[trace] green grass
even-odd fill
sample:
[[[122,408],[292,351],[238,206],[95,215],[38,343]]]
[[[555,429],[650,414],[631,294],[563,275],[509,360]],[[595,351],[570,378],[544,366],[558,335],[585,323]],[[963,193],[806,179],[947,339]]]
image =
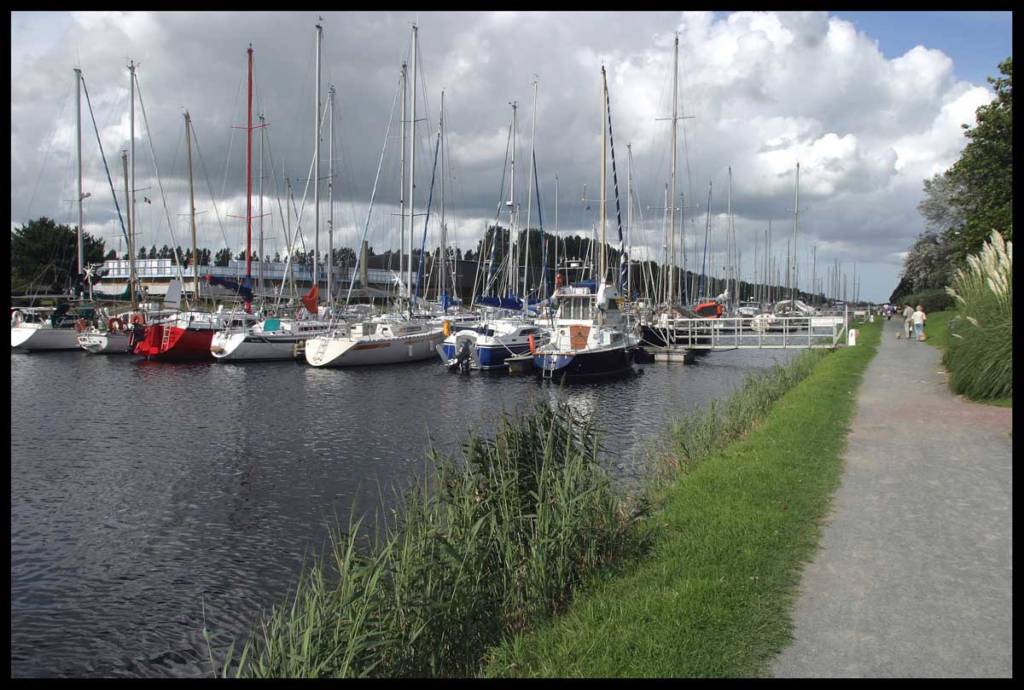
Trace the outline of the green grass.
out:
[[[484,672],[488,676],[625,677],[744,677],[764,675],[773,656],[791,640],[791,606],[803,564],[811,558],[818,542],[821,522],[840,477],[847,432],[862,374],[877,350],[881,323],[862,325],[860,345],[827,355],[810,375],[773,406],[761,425],[684,473],[683,478],[662,487],[650,525],[655,537],[651,553],[621,576],[601,578],[580,594],[566,614],[532,632],[520,634],[492,650]]]

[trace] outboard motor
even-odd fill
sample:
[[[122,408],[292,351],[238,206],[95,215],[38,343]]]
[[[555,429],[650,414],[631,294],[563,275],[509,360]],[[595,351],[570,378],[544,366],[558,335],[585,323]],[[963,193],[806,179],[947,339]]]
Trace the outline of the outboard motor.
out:
[[[472,355],[469,340],[464,340],[461,348],[457,354],[456,361],[460,372],[467,373],[469,372],[472,358]]]

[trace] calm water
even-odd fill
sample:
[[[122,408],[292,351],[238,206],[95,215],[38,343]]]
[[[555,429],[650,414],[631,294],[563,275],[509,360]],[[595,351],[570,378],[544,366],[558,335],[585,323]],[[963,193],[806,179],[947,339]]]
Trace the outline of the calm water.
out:
[[[645,449],[673,417],[730,393],[750,372],[790,358],[786,351],[737,351],[708,354],[697,366],[650,364],[639,377],[561,389],[532,379],[448,374],[437,362],[351,370],[322,370],[291,362],[248,365],[150,363],[126,356],[94,356],[76,352],[11,354],[11,667],[13,676],[197,676],[209,671],[203,625],[223,637],[244,636],[261,610],[281,601],[295,582],[305,556],[322,546],[336,514],[345,522],[354,503],[369,512],[379,504],[380,487],[405,486],[422,470],[428,436],[440,447],[452,450],[471,428],[490,434],[498,413],[528,408],[534,400],[563,396],[603,427],[607,467],[625,482],[639,474]]]

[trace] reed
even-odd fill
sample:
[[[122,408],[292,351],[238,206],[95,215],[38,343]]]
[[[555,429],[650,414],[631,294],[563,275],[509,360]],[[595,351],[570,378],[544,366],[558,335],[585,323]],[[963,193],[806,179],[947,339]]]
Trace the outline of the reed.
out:
[[[532,413],[517,417],[502,415],[494,439],[469,438],[458,461],[430,450],[430,471],[409,490],[372,536],[360,521],[350,518],[347,529],[333,531],[330,550],[304,570],[290,603],[273,609],[235,658],[230,650],[222,668],[224,674],[261,677],[456,676],[473,673],[487,647],[564,609],[576,589],[595,573],[642,551],[646,539],[636,526],[641,511],[617,494],[597,461],[599,439],[593,426],[566,406],[540,405]]]
[[[1012,365],[1013,337],[1012,314],[1012,242],[1005,242],[998,232],[993,231],[989,240],[978,254],[968,257],[966,267],[957,270],[947,291],[954,300],[959,317],[952,329],[949,345],[942,359],[950,372],[950,383],[954,391],[976,400],[1012,397]]]

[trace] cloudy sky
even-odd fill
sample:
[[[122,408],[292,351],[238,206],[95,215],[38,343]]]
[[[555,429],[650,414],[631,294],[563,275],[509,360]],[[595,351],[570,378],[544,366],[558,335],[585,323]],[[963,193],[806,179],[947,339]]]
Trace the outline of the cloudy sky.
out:
[[[509,192],[501,190],[513,101],[517,101],[516,196],[526,223],[529,149],[535,146],[544,229],[564,233],[590,234],[597,221],[601,130],[601,65],[608,69],[617,173],[624,215],[628,144],[634,192],[633,256],[661,256],[665,195],[671,156],[672,45],[676,32],[680,42],[678,180],[689,269],[700,263],[709,231],[709,267],[720,273],[724,260],[729,182],[743,278],[752,278],[755,250],[763,257],[765,229],[772,223],[773,251],[782,264],[793,229],[795,166],[800,162],[798,245],[801,288],[810,288],[812,247],[816,247],[819,278],[837,260],[851,278],[856,269],[863,298],[883,302],[896,285],[903,253],[923,227],[916,211],[924,179],[951,166],[965,143],[960,124],[974,122],[974,110],[994,97],[985,80],[1012,51],[1010,12],[840,13],[751,12],[615,13],[323,13],[322,96],[334,85],[334,246],[355,246],[365,228],[375,251],[398,246],[399,116],[394,110],[401,62],[410,61],[412,23],[419,23],[415,212],[426,212],[443,89],[445,102],[448,159],[444,197],[449,237],[464,248],[473,247]],[[183,112],[191,111],[197,140],[193,162],[200,246],[244,248],[245,163],[246,47],[255,48],[254,111],[265,115],[263,181],[265,252],[285,251],[286,179],[293,187],[292,229],[299,226],[308,249],[314,245],[313,190],[307,183],[314,148],[315,13],[100,12],[11,14],[12,140],[11,227],[43,214],[76,225],[75,66],[81,67],[118,197],[124,188],[120,152],[129,145],[129,59],[138,64],[135,155],[139,245],[188,244],[188,196]],[[94,129],[83,97],[84,214],[86,228],[116,249],[124,246]],[[328,127],[322,133],[321,250],[327,246]],[[437,175],[427,241],[436,240],[441,194]],[[609,163],[609,239],[618,241]],[[422,239],[424,215],[416,217],[416,244]],[[376,200],[367,224],[369,200],[377,178]],[[259,159],[259,131],[254,134],[254,158]],[[534,195],[531,225],[538,224]]]

